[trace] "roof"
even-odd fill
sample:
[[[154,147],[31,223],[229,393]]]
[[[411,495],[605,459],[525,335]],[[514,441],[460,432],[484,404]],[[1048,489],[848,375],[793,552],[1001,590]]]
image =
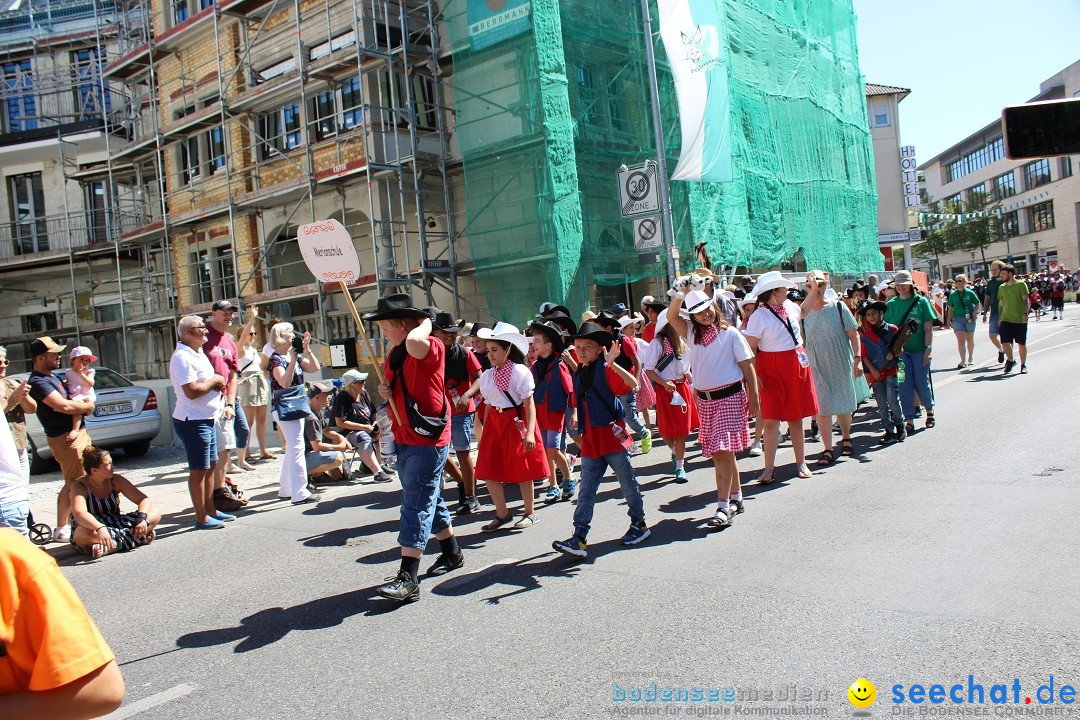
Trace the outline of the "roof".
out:
[[[910,94],[911,90],[909,89],[891,86],[865,83],[865,95],[868,97],[886,95],[902,95],[898,100],[903,100],[906,96]]]

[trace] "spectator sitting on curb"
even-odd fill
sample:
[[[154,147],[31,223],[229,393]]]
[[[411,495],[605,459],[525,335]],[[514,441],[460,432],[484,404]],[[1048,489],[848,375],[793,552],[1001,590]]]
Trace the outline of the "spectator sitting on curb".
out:
[[[323,475],[328,475],[331,480],[351,479],[351,473],[342,469],[345,459],[344,451],[349,449],[349,443],[342,435],[325,427],[322,412],[329,404],[329,396],[333,388],[330,384],[312,382],[308,391],[309,404],[312,412],[307,416],[303,431],[307,449],[305,456],[308,479],[312,484]]]

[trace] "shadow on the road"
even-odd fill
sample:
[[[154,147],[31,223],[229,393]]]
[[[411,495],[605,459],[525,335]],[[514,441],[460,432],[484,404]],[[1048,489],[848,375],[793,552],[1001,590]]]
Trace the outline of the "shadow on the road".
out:
[[[399,520],[395,518],[359,527],[340,528],[316,535],[300,538],[301,542],[308,547],[340,547],[348,545],[353,540],[385,532],[389,532],[397,529],[399,525]]]
[[[386,489],[374,489],[369,485],[342,486],[359,492],[323,500],[317,504],[304,511],[303,515],[328,515],[344,509],[363,508],[374,510],[381,510],[397,508],[400,504],[401,487],[396,483],[388,484]]]
[[[240,620],[239,626],[194,632],[182,636],[175,641],[178,647],[187,649],[202,648],[231,643],[239,641],[233,652],[244,653],[264,647],[280,640],[292,631],[317,630],[335,627],[351,616],[362,614],[378,614],[397,608],[394,604],[378,602],[375,588],[365,588],[333,596],[321,598],[287,608],[278,607],[261,610]]]
[[[556,552],[552,551],[521,560],[507,563],[498,563],[473,572],[451,576],[433,589],[431,594],[452,597],[459,597],[473,594],[498,585],[509,586],[515,589],[483,598],[484,602],[495,605],[511,597],[542,588],[542,578],[558,578],[571,577],[580,572],[580,567],[575,564],[552,563],[547,561],[561,556]]]

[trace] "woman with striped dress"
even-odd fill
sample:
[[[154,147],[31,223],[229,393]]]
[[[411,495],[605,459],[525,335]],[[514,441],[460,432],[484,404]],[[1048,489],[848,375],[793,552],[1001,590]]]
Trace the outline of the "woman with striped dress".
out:
[[[111,455],[106,451],[91,447],[83,451],[83,467],[86,475],[73,483],[71,490],[72,523],[71,544],[80,552],[96,558],[115,552],[125,552],[153,541],[155,529],[162,516],[148,497],[123,476],[115,474]],[[119,499],[120,494],[138,506],[135,512],[121,513]]]

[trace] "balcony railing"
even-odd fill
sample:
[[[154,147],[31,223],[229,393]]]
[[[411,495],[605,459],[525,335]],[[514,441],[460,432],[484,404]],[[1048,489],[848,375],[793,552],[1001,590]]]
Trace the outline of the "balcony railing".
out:
[[[74,213],[12,221],[0,223],[0,260],[12,259],[37,253],[86,247],[92,244],[109,242],[104,212]]]
[[[24,135],[30,140],[46,134],[55,135],[57,129],[67,127],[83,129],[95,125],[102,125],[106,113],[112,130],[130,134],[137,119],[130,110],[131,104],[127,97],[116,89],[106,86],[103,98],[96,76],[84,76],[73,70],[15,76],[5,76],[0,84],[0,135]]]
[[[97,22],[109,22],[119,11],[114,0],[23,0],[17,3],[4,2],[4,6],[14,8],[0,12],[0,47],[23,44],[39,38],[94,29]]]

